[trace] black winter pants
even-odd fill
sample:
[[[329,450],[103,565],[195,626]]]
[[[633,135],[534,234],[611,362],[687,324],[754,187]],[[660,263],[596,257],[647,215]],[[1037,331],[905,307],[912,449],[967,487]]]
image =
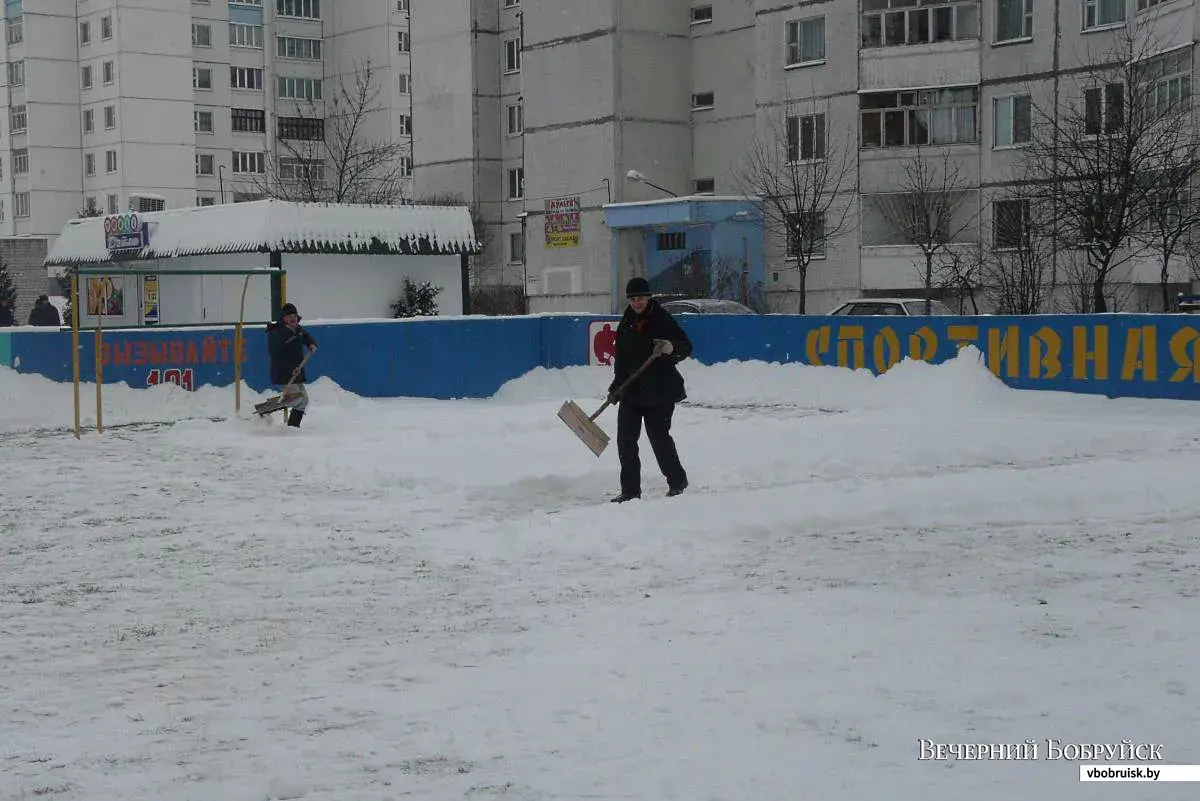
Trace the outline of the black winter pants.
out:
[[[643,420],[650,444],[660,469],[671,488],[682,486],[687,480],[686,473],[680,462],[675,443],[670,433],[674,405],[658,406],[642,406],[621,402],[618,409],[617,432],[618,455],[621,467],[620,480],[622,493],[628,495],[641,495],[641,466],[639,454],[639,442]]]

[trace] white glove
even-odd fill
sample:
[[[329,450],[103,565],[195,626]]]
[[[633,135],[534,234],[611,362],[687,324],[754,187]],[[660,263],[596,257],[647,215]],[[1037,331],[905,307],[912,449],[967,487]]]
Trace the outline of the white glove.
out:
[[[673,344],[668,339],[658,339],[654,341],[654,353],[670,355],[674,351]]]

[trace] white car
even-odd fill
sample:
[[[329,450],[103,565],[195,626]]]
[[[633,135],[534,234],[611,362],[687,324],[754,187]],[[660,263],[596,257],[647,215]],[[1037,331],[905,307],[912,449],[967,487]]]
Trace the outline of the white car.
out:
[[[843,303],[828,314],[837,316],[925,316],[925,300],[920,298],[859,298]],[[930,314],[934,316],[959,316],[941,301],[932,300],[930,306]]]

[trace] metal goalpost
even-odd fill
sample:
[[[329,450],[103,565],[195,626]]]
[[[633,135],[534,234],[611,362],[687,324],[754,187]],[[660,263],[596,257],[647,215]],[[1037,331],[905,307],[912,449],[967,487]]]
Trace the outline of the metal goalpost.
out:
[[[251,277],[261,275],[278,277],[279,304],[286,303],[286,270],[277,267],[252,268],[181,269],[90,267],[70,267],[74,432],[76,439],[81,439],[81,381],[80,328],[79,324],[80,278],[84,276],[110,276],[181,275],[200,278],[214,275],[243,276],[238,318],[234,332],[234,355],[235,415],[240,414],[242,373],[241,365],[244,348],[244,333],[246,296]],[[96,431],[103,434],[103,404],[102,393],[103,377],[102,356],[103,308],[100,309],[94,330],[94,360],[96,395]],[[211,324],[184,324],[175,326],[162,326],[169,328]]]

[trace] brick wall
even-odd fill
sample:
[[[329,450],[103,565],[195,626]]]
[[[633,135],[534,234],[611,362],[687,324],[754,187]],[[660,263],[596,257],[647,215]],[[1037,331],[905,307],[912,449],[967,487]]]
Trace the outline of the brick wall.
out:
[[[19,238],[0,238],[0,257],[7,266],[16,286],[17,296],[14,312],[15,323],[24,325],[36,299],[40,294],[49,294],[50,280],[47,276],[47,271],[43,264],[48,251],[48,240],[44,238],[23,237]]]

